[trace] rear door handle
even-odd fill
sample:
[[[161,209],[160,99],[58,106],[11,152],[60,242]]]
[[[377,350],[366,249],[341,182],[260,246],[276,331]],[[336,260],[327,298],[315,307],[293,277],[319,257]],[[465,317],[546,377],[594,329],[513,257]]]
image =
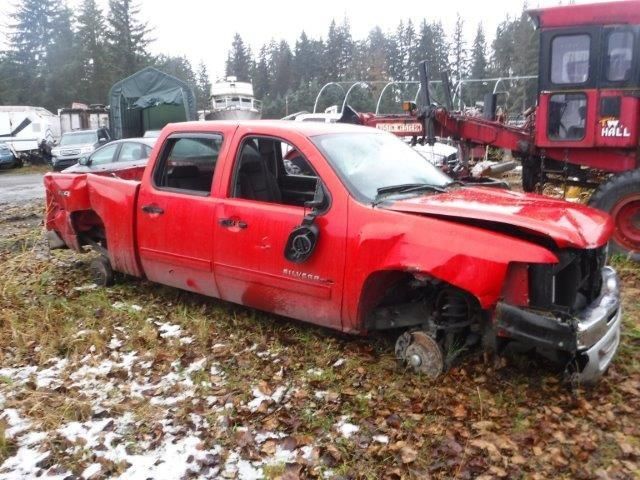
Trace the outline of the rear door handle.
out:
[[[164,210],[160,207],[156,205],[151,204],[149,205],[145,205],[142,207],[142,211],[152,214],[163,214]]]

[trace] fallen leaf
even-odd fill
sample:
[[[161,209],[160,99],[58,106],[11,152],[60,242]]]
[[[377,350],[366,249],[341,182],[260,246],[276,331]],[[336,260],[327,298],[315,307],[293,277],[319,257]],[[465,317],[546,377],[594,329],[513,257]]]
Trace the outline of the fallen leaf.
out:
[[[405,446],[400,449],[400,456],[402,463],[406,464],[414,462],[417,456],[417,452],[411,448],[406,446]]]

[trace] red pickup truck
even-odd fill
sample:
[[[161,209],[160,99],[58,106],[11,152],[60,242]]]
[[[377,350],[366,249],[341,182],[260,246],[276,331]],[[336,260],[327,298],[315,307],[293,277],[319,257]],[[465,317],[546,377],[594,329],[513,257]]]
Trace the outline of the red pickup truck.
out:
[[[271,121],[247,122],[203,122],[172,124],[163,129],[146,166],[127,172],[92,174],[46,174],[47,226],[50,247],[69,247],[82,253],[86,245],[102,253],[95,265],[99,282],[107,284],[115,271],[358,335],[381,330],[397,331],[396,355],[413,369],[434,378],[447,368],[460,352],[479,346],[500,354],[513,345],[560,361],[573,380],[595,382],[611,363],[619,344],[621,317],[618,281],[615,271],[606,265],[607,243],[614,227],[608,215],[581,205],[502,189],[470,186],[451,180],[392,134],[361,126]]]

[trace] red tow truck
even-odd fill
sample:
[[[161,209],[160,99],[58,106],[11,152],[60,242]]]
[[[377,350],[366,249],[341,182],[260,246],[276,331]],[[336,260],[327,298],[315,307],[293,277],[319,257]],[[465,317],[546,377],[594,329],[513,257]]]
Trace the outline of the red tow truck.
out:
[[[496,93],[485,96],[483,117],[454,110],[448,76],[444,75],[442,81],[444,96],[442,106],[436,103],[429,93],[429,76],[424,62],[419,66],[420,84],[419,106],[405,101],[407,115],[380,115],[369,113],[346,112],[341,120],[391,131],[398,135],[433,144],[436,137],[458,140],[464,154],[461,162],[465,168],[469,150],[476,146],[492,146],[510,150],[522,163],[522,186],[525,191],[542,190],[543,185],[549,183],[593,189],[588,205],[609,213],[614,218],[615,228],[611,243],[611,250],[640,262],[640,0],[626,0],[579,5],[571,4],[528,11],[540,32],[537,106],[528,110],[523,126],[511,126],[504,123],[504,116],[497,115],[498,99]]]
[[[46,227],[51,248],[93,249],[101,254],[92,264],[98,283],[111,284],[114,271],[358,335],[381,330],[397,331],[396,355],[412,369],[434,378],[446,370],[459,353],[479,347],[501,354],[512,344],[560,362],[574,381],[595,382],[608,367],[619,345],[621,318],[618,281],[614,270],[606,265],[607,244],[614,227],[609,215],[587,207],[535,195],[495,188],[471,186],[452,180],[427,162],[400,139],[378,129],[352,125],[269,121],[247,122],[196,122],[167,125],[153,148],[147,166],[135,170],[81,174],[48,173],[45,177],[47,204]],[[304,168],[291,171],[284,160],[294,158]]]

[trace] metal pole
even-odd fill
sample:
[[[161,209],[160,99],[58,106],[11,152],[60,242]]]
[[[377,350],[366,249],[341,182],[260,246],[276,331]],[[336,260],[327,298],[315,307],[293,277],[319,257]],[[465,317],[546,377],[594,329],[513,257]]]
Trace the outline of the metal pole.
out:
[[[317,95],[314,104],[313,113],[316,113],[317,105],[320,97],[324,90],[330,86],[334,86],[333,85],[337,86],[341,89],[343,94],[345,93],[343,86],[336,82],[329,82],[323,86]]]
[[[345,95],[344,98],[342,106],[341,113],[343,113],[345,108],[348,97],[352,90],[356,87],[360,86],[364,88],[368,88],[368,85],[364,82],[357,82],[350,86]]]

